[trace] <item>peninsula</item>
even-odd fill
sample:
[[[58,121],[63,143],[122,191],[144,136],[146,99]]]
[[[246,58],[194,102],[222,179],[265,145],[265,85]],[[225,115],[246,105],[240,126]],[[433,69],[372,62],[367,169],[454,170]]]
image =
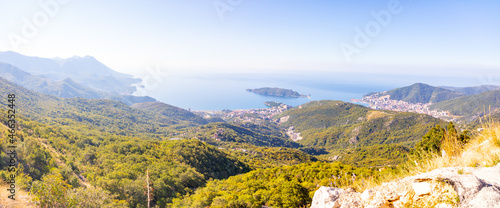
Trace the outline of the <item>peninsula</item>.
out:
[[[310,96],[300,94],[297,92],[290,89],[275,88],[263,87],[265,88],[251,89],[247,89],[248,92],[252,92],[260,95],[271,96],[281,97],[292,98],[308,97]]]

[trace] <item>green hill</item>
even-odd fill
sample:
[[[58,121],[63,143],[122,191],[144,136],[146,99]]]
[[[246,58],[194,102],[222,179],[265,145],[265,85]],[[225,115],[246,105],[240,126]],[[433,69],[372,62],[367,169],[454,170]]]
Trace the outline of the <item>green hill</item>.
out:
[[[198,124],[206,124],[209,122],[200,116],[190,112],[184,109],[180,108],[160,102],[146,102],[144,103],[138,103],[134,104],[131,106],[132,108],[144,110],[163,115],[167,117],[173,118],[181,120],[185,120],[194,122]]]
[[[300,145],[290,140],[281,130],[271,126],[249,124],[237,125],[239,124],[221,123],[211,123],[209,124],[194,128],[188,131],[187,136],[190,138],[196,138],[218,146],[224,146],[226,142],[231,142],[243,144],[249,144],[257,146],[270,147],[288,147],[293,148],[300,147]]]
[[[493,110],[500,107],[500,90],[493,90],[474,95],[466,96],[433,104],[430,108],[433,109],[438,109],[450,112],[453,115],[462,117],[459,120],[467,122],[470,122],[484,115],[485,112],[489,112],[491,106],[491,110]]]
[[[463,94],[446,89],[438,87],[434,87],[429,85],[420,83],[417,83],[410,86],[395,89],[384,92],[383,95],[390,95],[390,99],[395,100],[399,100],[411,103],[431,103],[429,102],[436,103],[442,101],[451,99],[463,96]]]
[[[247,172],[251,170],[248,165],[231,156],[215,147],[196,140],[176,140],[158,141],[148,140],[117,134],[97,128],[98,124],[92,126],[77,122],[67,125],[55,123],[32,121],[21,114],[16,114],[16,150],[19,170],[16,174],[16,185],[22,188],[32,187],[36,192],[36,196],[42,200],[41,207],[55,207],[49,202],[55,200],[63,207],[80,207],[71,203],[83,202],[88,199],[83,196],[69,194],[78,191],[90,191],[83,188],[86,184],[91,184],[97,190],[94,196],[100,199],[108,199],[103,206],[113,203],[115,208],[124,205],[131,207],[142,207],[146,205],[144,198],[144,180],[148,169],[154,192],[153,202],[160,207],[164,207],[176,196],[194,193],[195,189],[203,186],[209,180],[226,178],[230,176]],[[105,116],[109,119],[112,113],[121,114],[117,111],[101,115],[94,114],[94,112],[112,110],[125,105],[117,102],[108,103],[93,103],[97,106],[88,106],[89,118]],[[5,125],[9,124],[6,116],[2,116],[0,120],[0,130],[5,133],[0,134],[0,151],[4,153],[11,148],[7,142],[7,129]],[[8,155],[0,154],[0,179],[4,180],[12,174],[8,170]],[[42,186],[52,186],[60,192],[47,192]],[[21,109],[17,104],[23,102],[23,96],[16,99],[15,109]],[[4,102],[0,110],[1,115],[6,115],[6,106]],[[117,123],[109,123],[110,127]],[[75,109],[80,108],[76,104]]]
[[[398,144],[410,147],[414,145],[429,129],[437,124],[446,124],[442,120],[426,115],[413,113],[373,110],[363,106],[339,101],[314,101],[287,111],[276,117],[276,119],[285,120],[281,125],[287,128],[293,126],[296,132],[299,132],[303,139],[298,141],[298,143],[308,147],[322,147],[333,152],[339,151],[348,148],[362,147],[385,144]]]
[[[161,114],[152,111],[136,109],[117,101],[102,99],[68,98],[61,98],[41,93],[33,92],[0,77],[0,94],[4,96],[0,99],[0,103],[3,107],[7,106],[7,94],[15,94],[18,114],[24,115],[30,119],[50,124],[57,124],[69,126],[76,125],[83,125],[103,131],[123,135],[133,135],[143,137],[151,136],[157,138],[172,135],[175,129],[198,125],[205,122],[197,116],[185,110],[171,106],[164,108]]]

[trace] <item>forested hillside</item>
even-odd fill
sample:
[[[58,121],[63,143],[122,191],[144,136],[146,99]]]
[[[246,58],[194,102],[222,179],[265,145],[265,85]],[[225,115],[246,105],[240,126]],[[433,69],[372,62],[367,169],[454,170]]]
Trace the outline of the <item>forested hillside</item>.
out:
[[[198,124],[206,124],[209,122],[200,116],[199,116],[184,109],[180,108],[174,106],[159,102],[143,102],[141,103],[137,103],[132,105],[131,107],[134,108],[143,110],[148,111],[154,113],[160,114],[166,117],[173,118],[181,120],[185,120],[197,123]]]
[[[218,122],[220,123],[212,123],[194,128],[190,129],[185,135],[191,138],[193,137],[214,144],[223,145],[228,142],[233,142],[243,144],[249,144],[257,146],[272,147],[300,147],[301,145],[290,140],[283,131],[276,126],[271,124],[267,125],[258,125],[250,123],[243,124],[227,123]]]
[[[293,207],[308,205],[316,188],[321,185],[340,186],[350,186],[361,183],[364,178],[377,178],[380,174],[374,166],[395,167],[404,162],[409,149],[432,127],[443,122],[438,119],[419,114],[372,110],[363,106],[337,101],[317,101],[308,103],[284,112],[272,120],[263,120],[259,122],[224,122],[210,123],[201,117],[183,109],[161,103],[149,103],[137,104],[131,107],[119,102],[105,99],[61,98],[31,91],[0,78],[0,91],[2,95],[15,94],[16,129],[19,140],[16,149],[20,163],[17,173],[20,187],[29,191],[34,201],[43,207],[143,207],[147,206],[146,180],[150,181],[152,195],[150,204],[160,207],[251,206]],[[9,120],[2,116],[2,152],[6,152]],[[6,95],[0,99],[0,113],[6,115],[11,103]],[[293,142],[285,132],[291,129],[300,133],[303,139]],[[9,174],[7,163],[1,162],[0,175],[5,181]],[[6,161],[8,155],[2,154],[2,161]],[[56,192],[47,191],[50,187],[55,187]]]
[[[388,91],[382,94],[386,95],[390,95],[390,99],[395,100],[400,100],[405,101],[411,103],[431,103],[429,102],[436,103],[442,101],[451,99],[463,96],[461,93],[442,88],[438,87],[434,87],[429,85],[420,83],[417,83],[410,86],[394,89]]]
[[[0,92],[4,95],[11,94],[15,94],[18,99],[17,108],[19,113],[26,116],[31,119],[48,124],[57,124],[67,126],[77,126],[82,125],[97,129],[101,131],[106,132],[123,135],[135,136],[144,138],[148,137],[159,138],[174,134],[178,128],[200,125],[196,122],[203,122],[203,119],[198,118],[194,123],[192,117],[196,117],[185,110],[173,106],[163,111],[164,115],[168,110],[179,115],[175,117],[171,117],[149,111],[132,108],[120,102],[106,99],[63,98],[59,98],[54,96],[34,92],[12,83],[0,77]],[[7,106],[7,97],[3,96],[0,100],[3,107]],[[183,115],[178,112],[187,112]]]
[[[281,121],[285,121],[281,125],[288,128],[293,126],[303,139],[296,142],[306,147],[320,147],[324,148],[334,155],[340,156],[341,161],[348,162],[352,164],[375,165],[382,165],[397,164],[402,161],[409,148],[413,147],[430,128],[438,124],[445,125],[445,121],[429,116],[420,114],[377,110],[373,110],[360,105],[338,101],[314,101],[287,111],[275,118]]]
[[[450,112],[452,115],[459,116],[461,121],[470,122],[486,114],[490,111],[500,107],[500,90],[493,90],[474,95],[467,96],[461,97],[455,99],[444,101],[431,105],[431,109],[438,109]]]
[[[291,166],[286,166],[274,168],[256,170],[245,174],[231,177],[228,179],[219,181],[215,180],[208,183],[206,187],[197,190],[194,195],[187,196],[182,199],[175,199],[172,207],[192,208],[215,207],[260,207],[264,206],[275,207],[309,207],[315,190],[320,186],[342,187],[353,186],[363,182],[365,177],[377,178],[381,173],[373,169],[361,168],[357,168],[339,163],[332,163],[316,162],[314,163],[307,163]]]
[[[314,101],[289,110],[277,117],[277,119],[287,117],[286,122],[281,124],[286,127],[293,126],[297,132],[300,132],[303,139],[298,141],[301,145],[323,147],[332,150],[343,148],[368,146],[382,144],[402,144],[410,147],[424,135],[429,128],[438,124],[443,124],[443,121],[426,115],[419,114],[388,111],[372,110],[363,106],[339,101]]]
[[[72,203],[77,203],[69,199],[65,201],[72,191],[78,191],[84,187],[81,177],[92,185],[105,190],[100,193],[100,197],[122,200],[120,204],[136,207],[140,204],[145,207],[144,194],[145,175],[148,168],[155,193],[153,203],[163,207],[178,194],[186,194],[203,185],[211,178],[218,179],[245,172],[250,171],[249,167],[235,158],[224,153],[214,147],[196,140],[150,141],[104,132],[81,125],[63,126],[51,126],[28,120],[20,115],[17,119],[18,127],[17,137],[20,138],[16,149],[20,163],[18,178],[22,187],[26,188],[33,184],[52,186],[66,190],[57,194],[44,192],[43,187],[34,190],[34,196],[39,198],[42,205],[50,206],[49,200],[58,199],[61,204],[68,206]],[[2,163],[1,168],[4,179],[9,175],[7,171],[7,164]],[[6,135],[2,133],[2,144],[0,148],[5,152],[7,145],[5,141]],[[7,124],[6,120],[2,119],[2,129]],[[2,161],[6,161],[6,155],[2,154]],[[106,203],[113,203],[112,199]],[[6,113],[2,108],[1,113]],[[52,153],[48,148],[53,148]]]
[[[217,123],[196,127],[197,116],[189,116],[188,112],[171,106],[156,104],[161,108],[143,110],[130,107],[119,102],[108,100],[90,100],[82,98],[64,99],[27,90],[1,78],[1,95],[15,94],[16,123],[18,142],[17,149],[20,165],[17,179],[21,187],[28,189],[39,205],[51,207],[58,206],[84,206],[90,196],[82,193],[87,192],[96,198],[91,207],[102,207],[106,205],[136,207],[146,207],[145,187],[146,173],[148,171],[154,194],[150,203],[164,208],[174,198],[189,194],[209,181],[215,179],[222,179],[254,169],[265,168],[316,161],[317,159],[298,150],[280,147],[295,147],[299,145],[289,141],[280,129],[252,124],[235,125],[223,123]],[[0,147],[3,153],[7,148],[7,118],[2,116],[2,143]],[[184,139],[166,140],[170,131],[174,134],[193,134],[196,139]],[[0,99],[2,115],[6,115],[6,109],[10,103],[5,96]],[[8,175],[7,164],[1,162],[1,175],[5,180]],[[218,148],[200,141],[201,139],[223,147]],[[59,192],[46,192],[49,186],[55,187]],[[217,140],[213,137],[213,133],[221,133]],[[1,154],[2,161],[6,161],[7,155]],[[162,114],[156,114],[159,109]]]

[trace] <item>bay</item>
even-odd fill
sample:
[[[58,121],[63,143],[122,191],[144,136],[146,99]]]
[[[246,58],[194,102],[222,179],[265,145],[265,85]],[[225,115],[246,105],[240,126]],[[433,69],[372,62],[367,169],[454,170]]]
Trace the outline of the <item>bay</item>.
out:
[[[186,109],[197,110],[249,109],[266,108],[263,102],[270,101],[275,101],[287,104],[293,106],[297,106],[315,100],[339,100],[348,102],[353,98],[361,98],[365,94],[374,91],[387,90],[387,86],[364,85],[356,82],[339,82],[335,78],[325,79],[324,77],[320,78],[305,77],[298,74],[287,75],[265,74],[222,74],[190,75],[183,74],[179,75],[172,75],[158,83],[156,87],[148,91],[148,95],[153,97],[162,102]],[[248,89],[260,88],[263,87],[277,87],[287,89],[291,89],[305,95],[310,95],[310,98],[288,98],[258,95],[254,93],[245,91]]]

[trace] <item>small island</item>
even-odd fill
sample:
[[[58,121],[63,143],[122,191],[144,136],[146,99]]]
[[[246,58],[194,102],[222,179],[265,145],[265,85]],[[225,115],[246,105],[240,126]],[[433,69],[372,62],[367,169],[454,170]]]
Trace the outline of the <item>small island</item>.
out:
[[[247,89],[248,92],[252,92],[260,95],[271,96],[280,97],[291,98],[310,97],[308,95],[304,95],[300,94],[297,92],[290,89],[275,88],[263,87],[265,88],[251,89]]]
[[[264,102],[265,105],[271,108],[277,108],[288,109],[292,108],[292,106],[282,103],[275,101],[268,101]]]

